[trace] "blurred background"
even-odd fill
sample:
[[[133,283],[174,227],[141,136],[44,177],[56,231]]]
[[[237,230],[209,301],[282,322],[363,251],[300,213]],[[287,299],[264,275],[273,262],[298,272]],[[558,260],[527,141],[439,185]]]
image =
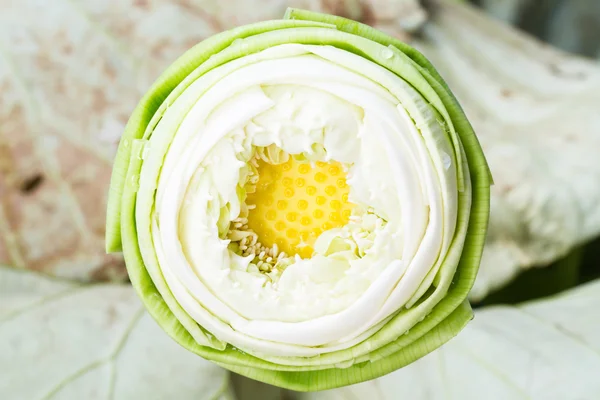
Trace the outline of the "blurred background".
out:
[[[600,399],[600,284],[600,20],[600,1],[594,0],[333,0],[0,0],[0,399],[371,399],[522,399]],[[411,366],[383,378],[353,387],[309,395],[288,392],[233,375],[180,349],[148,318],[128,284],[122,257],[104,253],[105,210],[113,157],[129,114],[157,76],[182,53],[209,35],[243,24],[282,17],[288,5],[340,15],[367,23],[418,48],[433,62],[461,102],[481,140],[494,176],[490,228],[481,269],[470,299],[478,307],[476,320],[457,339]],[[466,344],[479,346],[473,354],[465,355]]]

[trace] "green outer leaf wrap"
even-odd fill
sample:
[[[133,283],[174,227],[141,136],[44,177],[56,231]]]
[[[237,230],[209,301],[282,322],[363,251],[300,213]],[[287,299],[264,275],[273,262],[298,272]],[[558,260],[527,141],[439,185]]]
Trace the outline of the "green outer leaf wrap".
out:
[[[330,389],[378,377],[404,366],[434,350],[455,336],[472,318],[471,307],[465,299],[474,282],[482,252],[488,222],[491,175],[478,141],[465,115],[445,83],[425,57],[407,45],[365,25],[342,18],[289,8],[284,20],[263,22],[234,29],[209,38],[188,51],[165,71],[140,102],[130,118],[120,144],[112,176],[107,215],[107,251],[123,250],[131,282],[151,314],[169,335],[187,349],[245,376],[275,385],[302,391]],[[225,347],[195,323],[181,308],[170,293],[161,296],[143,261],[137,237],[136,207],[139,173],[143,161],[140,156],[145,141],[169,104],[181,94],[193,80],[203,73],[229,60],[211,57],[228,48],[235,40],[261,34],[280,35],[278,41],[285,42],[293,37],[296,42],[336,45],[350,51],[359,51],[349,44],[353,36],[367,39],[394,50],[399,61],[394,65],[369,57],[373,61],[400,75],[417,89],[445,119],[456,150],[456,157],[468,165],[472,187],[472,203],[469,215],[458,216],[462,224],[468,224],[464,245],[453,280],[446,294],[425,318],[412,327],[409,332],[382,346],[374,348],[367,358],[358,357],[350,367],[335,364],[333,356],[324,355],[321,364],[306,366],[283,365],[252,356],[229,346]],[[387,327],[389,323],[374,336],[394,334]],[[459,190],[464,180],[459,171]],[[299,37],[298,32],[307,32],[304,36]]]

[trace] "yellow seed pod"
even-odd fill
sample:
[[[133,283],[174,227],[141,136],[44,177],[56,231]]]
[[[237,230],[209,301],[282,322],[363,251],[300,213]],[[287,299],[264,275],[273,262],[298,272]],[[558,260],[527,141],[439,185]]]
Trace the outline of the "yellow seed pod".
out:
[[[347,201],[349,191],[343,167],[337,162],[317,162],[314,166],[291,159],[286,163],[275,165],[260,161],[258,169],[259,179],[254,193],[249,193],[246,202],[256,206],[248,214],[248,226],[257,233],[258,239],[263,245],[270,247],[276,243],[280,249],[290,255],[298,254],[302,257],[312,257],[314,241],[325,230],[345,225],[348,221],[353,205]]]

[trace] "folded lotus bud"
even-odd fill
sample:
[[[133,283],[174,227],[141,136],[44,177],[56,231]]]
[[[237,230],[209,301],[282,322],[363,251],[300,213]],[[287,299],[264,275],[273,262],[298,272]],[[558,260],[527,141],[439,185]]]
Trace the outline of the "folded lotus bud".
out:
[[[478,142],[459,105],[431,64],[413,48],[365,25],[334,16],[290,9],[283,20],[263,22],[234,29],[209,38],[187,52],[163,74],[134,111],[120,144],[111,185],[107,226],[107,250],[123,250],[131,280],[151,314],[173,338],[190,350],[233,371],[269,383],[298,390],[320,390],[371,379],[407,365],[455,336],[473,316],[466,298],[479,264],[488,218],[490,173]]]

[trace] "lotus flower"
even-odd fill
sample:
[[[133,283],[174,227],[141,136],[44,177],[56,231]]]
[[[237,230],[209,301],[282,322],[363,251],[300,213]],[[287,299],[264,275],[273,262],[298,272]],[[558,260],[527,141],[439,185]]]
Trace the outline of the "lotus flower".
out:
[[[413,48],[374,29],[347,19],[290,8],[283,19],[243,26],[214,36],[193,47],[164,72],[133,112],[120,143],[112,176],[107,219],[107,251],[123,251],[131,281],[150,313],[173,338],[189,350],[245,376],[294,390],[319,390],[351,384],[381,376],[415,361],[455,336],[473,316],[466,298],[478,270],[488,220],[490,173],[475,134],[451,92],[430,63]]]

